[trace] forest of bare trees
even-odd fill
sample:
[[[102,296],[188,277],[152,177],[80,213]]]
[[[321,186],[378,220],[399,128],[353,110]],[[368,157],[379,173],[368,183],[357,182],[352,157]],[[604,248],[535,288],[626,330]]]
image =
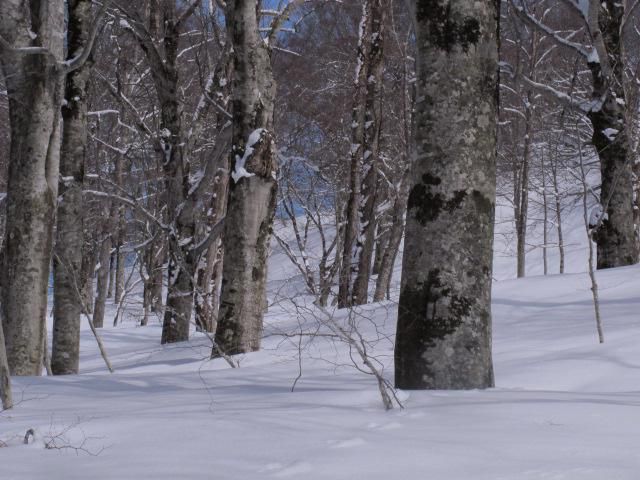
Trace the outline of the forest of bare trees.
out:
[[[98,341],[111,304],[116,310],[114,326],[128,314],[139,326],[162,323],[161,344],[187,341],[194,329],[210,334],[213,358],[260,350],[264,315],[271,303],[266,291],[268,255],[277,246],[296,267],[319,307],[351,308],[392,298],[400,281],[395,359],[397,388],[470,389],[494,386],[491,347],[491,293],[495,208],[508,212],[517,277],[524,277],[532,257],[544,264],[544,274],[565,272],[564,215],[571,208],[588,209],[589,234],[597,246],[598,270],[638,263],[639,67],[637,1],[565,0],[402,1],[398,0],[137,0],[0,0],[0,170],[2,251],[0,266],[0,383],[5,408],[11,405],[9,375],[78,374],[81,324],[88,321]],[[321,239],[320,255],[310,259],[309,232]],[[279,235],[275,224],[292,227],[292,239]],[[403,254],[402,278],[393,278],[394,266]],[[532,228],[543,233],[543,243],[530,241]],[[558,252],[559,263],[550,261],[550,251]],[[49,309],[54,323],[47,333]]]

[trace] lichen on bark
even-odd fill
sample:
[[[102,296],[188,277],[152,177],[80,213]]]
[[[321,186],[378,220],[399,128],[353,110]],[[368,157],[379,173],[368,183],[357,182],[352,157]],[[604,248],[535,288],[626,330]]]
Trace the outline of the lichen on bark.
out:
[[[416,123],[417,153],[407,208],[407,219],[395,354],[396,384],[400,389],[425,388],[448,389],[484,388],[493,386],[493,372],[491,356],[491,278],[495,185],[497,86],[497,9],[495,0],[469,2],[461,0],[420,0],[416,5],[418,64]]]

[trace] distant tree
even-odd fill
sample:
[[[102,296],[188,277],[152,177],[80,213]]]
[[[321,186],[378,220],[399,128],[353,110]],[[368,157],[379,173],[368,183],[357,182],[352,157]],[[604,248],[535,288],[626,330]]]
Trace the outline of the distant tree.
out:
[[[367,303],[371,266],[375,245],[375,237],[377,221],[376,208],[378,204],[379,158],[382,121],[382,93],[384,66],[383,50],[385,41],[390,4],[387,0],[364,0],[358,38],[354,97],[352,110],[349,185],[349,193],[345,213],[345,227],[341,266],[339,277],[338,306],[343,307]]]
[[[498,0],[469,1],[463,0],[431,1],[417,0],[415,4],[417,43],[417,90],[415,131],[417,156],[413,169],[407,208],[407,219],[395,354],[395,384],[400,389],[466,389],[491,387],[494,383],[491,349],[491,301],[493,226],[495,202],[496,128],[498,82]]]
[[[541,32],[559,48],[577,55],[588,70],[591,78],[590,89],[585,98],[575,98],[543,82],[536,81],[525,75],[521,76],[531,88],[553,96],[565,106],[580,111],[589,119],[592,127],[591,143],[598,153],[601,165],[601,199],[602,213],[593,234],[597,242],[597,265],[599,269],[630,265],[638,262],[638,248],[635,234],[634,219],[633,158],[629,123],[633,116],[628,114],[624,77],[625,73],[624,36],[638,2],[623,2],[615,0],[567,0],[560,2],[571,14],[576,26],[567,33],[564,24],[555,26],[537,17],[524,0],[509,0],[514,12],[524,23]]]

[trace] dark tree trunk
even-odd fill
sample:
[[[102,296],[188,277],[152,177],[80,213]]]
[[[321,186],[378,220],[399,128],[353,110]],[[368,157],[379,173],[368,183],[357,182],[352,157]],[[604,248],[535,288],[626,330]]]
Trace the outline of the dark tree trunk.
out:
[[[597,245],[597,268],[602,269],[634,264],[638,262],[638,253],[634,231],[632,153],[630,148],[625,115],[625,94],[623,86],[624,59],[622,53],[620,30],[624,16],[624,6],[622,1],[607,0],[592,3],[591,9],[599,11],[590,12],[591,31],[599,30],[601,37],[594,40],[595,48],[600,61],[588,63],[592,75],[594,104],[602,106],[592,108],[588,115],[593,127],[592,142],[598,153],[601,164],[601,204],[606,214],[597,228],[594,235]]]
[[[53,258],[54,278],[54,299],[51,367],[53,374],[78,374],[79,359],[80,325],[83,301],[82,294],[82,256],[84,241],[84,208],[82,196],[87,139],[87,82],[92,66],[89,60],[80,68],[67,75],[65,93],[66,102],[62,109],[63,123],[63,131],[60,167],[59,198],[57,218],[56,241]],[[89,43],[89,33],[91,25],[91,0],[70,0],[68,6],[68,56],[72,58]]]
[[[412,183],[408,200],[402,283],[399,303],[395,356],[395,382],[399,389],[467,389],[492,387],[494,382],[491,354],[491,293],[493,228],[495,200],[496,125],[498,82],[498,0],[469,1],[463,0],[433,1],[416,0],[418,82],[417,86],[416,121],[417,160],[413,168]]]

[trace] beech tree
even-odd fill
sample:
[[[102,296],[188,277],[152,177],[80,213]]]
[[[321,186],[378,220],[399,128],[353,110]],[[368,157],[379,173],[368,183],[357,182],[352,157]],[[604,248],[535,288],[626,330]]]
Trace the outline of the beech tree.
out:
[[[272,49],[279,31],[299,1],[292,1],[281,11],[266,11],[262,13],[274,18],[263,39],[261,32],[259,2],[255,0],[231,0],[226,2],[225,17],[228,37],[233,47],[233,68],[231,98],[233,120],[232,143],[230,163],[231,169],[223,242],[224,251],[222,288],[213,355],[217,355],[219,349],[229,355],[258,350],[261,343],[266,296],[267,261],[276,204],[278,165],[273,127],[276,86],[273,75],[271,60]]]
[[[51,367],[54,374],[65,374],[78,373],[79,361],[80,325],[82,307],[82,253],[84,241],[83,202],[82,194],[84,178],[87,137],[87,91],[88,77],[92,67],[90,60],[66,77],[65,94],[66,101],[62,107],[63,131],[60,161],[59,201],[58,205],[56,239],[53,258],[54,276],[54,299]],[[68,5],[68,57],[72,58],[80,53],[90,40],[91,28],[91,0],[69,0]]]
[[[11,145],[7,192],[6,229],[0,274],[2,290],[0,308],[6,343],[9,368],[14,375],[39,375],[43,364],[48,277],[58,185],[59,139],[59,112],[62,99],[61,87],[64,76],[63,56],[64,4],[62,0],[28,2],[0,1],[0,58],[7,88],[11,134]]]
[[[417,0],[415,4],[417,54],[416,146],[417,150],[407,207],[407,218],[395,354],[395,384],[400,389],[463,389],[492,387],[494,382],[491,352],[491,299],[493,227],[495,200],[496,129],[498,79],[498,2],[494,0],[475,1],[451,0],[436,2]]]

